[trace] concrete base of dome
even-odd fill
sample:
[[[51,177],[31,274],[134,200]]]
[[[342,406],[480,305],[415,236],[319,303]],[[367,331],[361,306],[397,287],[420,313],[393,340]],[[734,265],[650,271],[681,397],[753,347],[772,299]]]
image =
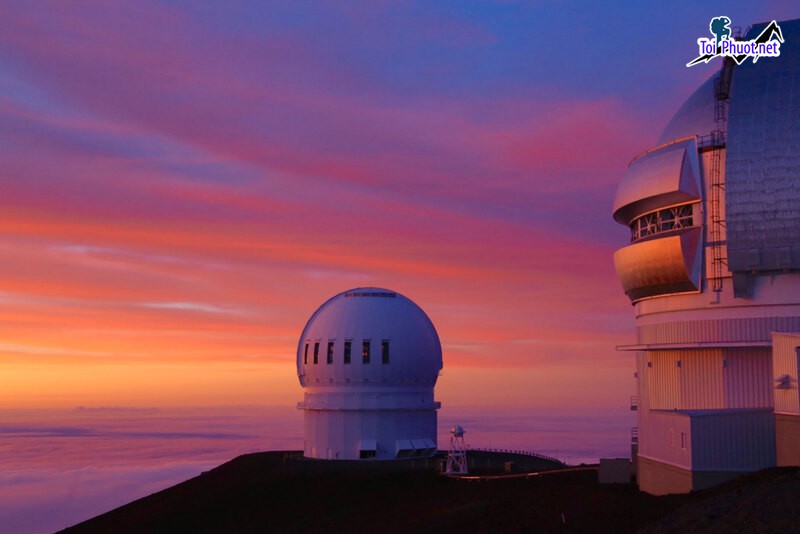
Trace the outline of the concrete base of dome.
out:
[[[437,446],[437,414],[435,410],[350,411],[346,410],[308,410],[304,411],[304,429],[305,433],[304,456],[310,458],[332,460],[393,460],[430,457],[436,454]]]

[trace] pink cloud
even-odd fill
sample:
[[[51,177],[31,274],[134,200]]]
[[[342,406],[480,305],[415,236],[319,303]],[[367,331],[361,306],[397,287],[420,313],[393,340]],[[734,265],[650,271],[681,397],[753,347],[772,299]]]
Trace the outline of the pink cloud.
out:
[[[339,76],[287,34],[268,37],[264,45],[230,35],[215,48],[197,42],[199,30],[190,19],[179,26],[180,30],[166,30],[175,14],[137,9],[123,27],[116,27],[124,13],[114,13],[109,24],[83,23],[75,33],[82,37],[63,47],[59,30],[35,24],[20,31],[8,20],[8,39],[27,62],[30,74],[87,109],[185,142],[223,158],[247,162],[297,177],[321,176],[346,182],[407,191],[427,183],[449,194],[468,183],[480,192],[494,189],[483,185],[487,179],[505,181],[507,173],[521,173],[526,181],[515,180],[514,186],[535,191],[553,189],[552,175],[576,170],[576,162],[591,161],[606,166],[606,171],[626,162],[637,141],[630,133],[621,138],[617,132],[631,129],[632,121],[619,106],[606,102],[572,102],[553,97],[531,106],[531,98],[516,98],[503,103],[456,99],[453,103],[414,101],[400,106],[386,103],[378,93],[353,95],[308,82],[307,71],[324,79]],[[499,126],[476,123],[472,109],[486,107],[508,120]],[[574,158],[574,146],[582,146],[583,158]],[[585,163],[577,163],[577,170],[588,170]],[[545,173],[538,180],[530,173]]]
[[[599,224],[614,228],[602,200],[626,162],[638,150],[637,119],[612,100],[565,99],[554,94],[433,97],[426,95],[392,98],[375,84],[362,84],[354,65],[336,66],[296,35],[279,30],[262,37],[204,27],[192,14],[150,5],[95,5],[90,17],[56,2],[47,18],[35,8],[0,19],[0,52],[11,52],[14,75],[43,93],[35,98],[21,89],[0,100],[8,149],[0,152],[4,172],[0,248],[8,259],[0,267],[6,294],[14,297],[1,316],[15,360],[88,362],[100,356],[126,362],[156,357],[171,361],[242,361],[251,357],[292,367],[295,339],[309,315],[326,297],[352,286],[377,285],[402,291],[426,309],[439,329],[450,369],[543,368],[602,358],[618,362],[613,346],[624,341],[632,321],[626,300],[617,287],[610,259],[613,247],[591,233]],[[455,46],[492,37],[454,21],[449,38]]]

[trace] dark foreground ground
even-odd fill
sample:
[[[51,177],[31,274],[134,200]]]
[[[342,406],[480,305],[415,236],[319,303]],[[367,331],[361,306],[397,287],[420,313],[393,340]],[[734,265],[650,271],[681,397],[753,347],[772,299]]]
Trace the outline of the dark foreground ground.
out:
[[[647,532],[800,532],[800,474],[797,468],[770,469],[709,490],[683,495],[655,497],[639,492],[634,485],[599,485],[594,470],[556,473],[536,477],[469,481],[444,477],[419,461],[406,471],[375,466],[373,462],[349,464],[292,459],[287,453],[272,452],[244,455],[192,479],[65,530],[70,533],[261,532],[636,532],[646,528]]]

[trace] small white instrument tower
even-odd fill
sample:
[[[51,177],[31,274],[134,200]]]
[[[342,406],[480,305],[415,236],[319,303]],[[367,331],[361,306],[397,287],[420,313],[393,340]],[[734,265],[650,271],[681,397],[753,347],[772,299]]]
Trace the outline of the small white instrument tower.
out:
[[[466,451],[464,441],[464,436],[465,430],[459,425],[454,425],[451,429],[450,448],[447,460],[445,473],[451,475],[461,475],[468,474],[468,470],[466,456]]]

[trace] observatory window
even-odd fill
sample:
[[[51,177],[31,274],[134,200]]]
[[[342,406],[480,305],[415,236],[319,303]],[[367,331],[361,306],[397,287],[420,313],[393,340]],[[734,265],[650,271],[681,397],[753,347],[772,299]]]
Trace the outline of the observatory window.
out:
[[[304,352],[304,356],[303,361],[304,365],[308,363],[308,355],[309,343],[307,342],[305,343]]]
[[[329,341],[327,347],[326,363],[328,364],[332,364],[333,362],[334,345],[334,341]]]
[[[672,207],[645,214],[633,220],[630,225],[631,233],[631,241],[634,242],[656,234],[693,226],[693,204],[687,204]]]
[[[319,351],[319,347],[320,343],[319,342],[315,342],[314,347],[313,358],[313,362],[314,364],[318,364]]]
[[[382,340],[381,345],[382,363],[384,364],[388,364],[389,362],[389,340]]]
[[[349,364],[351,363],[352,341],[350,340],[345,340],[344,345],[344,364]]]
[[[370,363],[370,340],[364,340],[362,343],[362,363],[366,364]]]

